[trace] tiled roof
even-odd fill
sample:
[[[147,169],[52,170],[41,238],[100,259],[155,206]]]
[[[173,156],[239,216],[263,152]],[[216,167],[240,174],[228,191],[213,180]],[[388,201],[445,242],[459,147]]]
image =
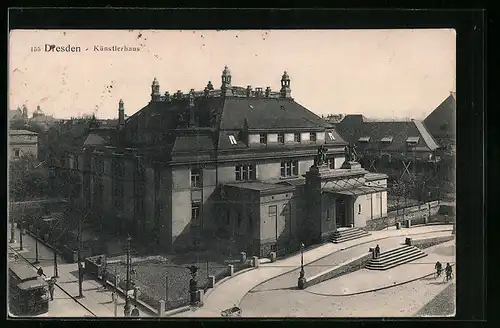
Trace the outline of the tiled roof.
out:
[[[212,139],[210,136],[202,135],[191,135],[187,136],[180,136],[176,138],[174,144],[173,149],[173,153],[184,152],[190,152],[209,151],[213,150],[214,147]]]
[[[359,151],[368,150],[376,150],[393,152],[398,151],[404,152],[408,149],[406,142],[409,137],[419,137],[418,143],[414,146],[416,151],[425,150],[435,150],[438,146],[435,141],[420,121],[390,121],[386,122],[378,121],[366,121],[362,115],[347,115],[336,127],[339,132],[345,140],[357,146]],[[369,142],[358,142],[359,138],[370,137]],[[380,142],[385,138],[392,137],[392,142]]]
[[[95,145],[101,145],[105,143],[105,140],[100,136],[94,133],[92,133],[88,135],[84,143],[84,145],[94,146]]]
[[[448,137],[455,137],[456,109],[456,97],[454,93],[451,93],[436,109],[427,116],[423,122],[425,126],[428,130],[435,138]]]
[[[328,123],[301,105],[290,99],[274,98],[244,98],[230,97],[225,100],[223,110],[221,121],[220,128],[225,130],[238,129],[242,128],[246,119],[249,129],[302,128],[308,128],[329,127]]]

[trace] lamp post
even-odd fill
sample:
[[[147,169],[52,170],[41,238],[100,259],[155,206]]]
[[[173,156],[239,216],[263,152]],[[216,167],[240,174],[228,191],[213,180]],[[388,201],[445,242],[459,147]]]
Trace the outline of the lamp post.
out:
[[[428,195],[428,200],[427,198],[428,206],[428,217],[430,220],[431,212],[431,204],[430,206],[431,198],[431,193],[429,190]]]
[[[57,253],[55,249],[53,249],[54,255],[54,277],[56,278],[60,277],[58,275],[58,268],[57,257]]]
[[[304,262],[303,255],[305,246],[302,242],[300,246],[301,250],[301,268],[298,280],[298,285],[299,289],[304,289],[305,287],[305,279]]]
[[[190,272],[192,279],[191,277],[189,285],[190,297],[190,302],[192,306],[196,305],[197,301],[198,303],[197,295],[198,297],[197,292],[198,290],[196,277],[198,269],[200,268],[196,267],[198,266],[192,265],[188,267],[187,267]]]
[[[23,222],[24,221],[20,220],[20,250],[23,251]]]
[[[129,235],[127,238],[127,250],[126,248],[127,256],[126,261],[127,265],[126,270],[126,285],[124,313],[125,317],[130,316],[131,309],[130,308],[129,292],[130,286],[130,244],[131,238]]]
[[[35,260],[34,264],[38,264],[39,262],[38,242],[39,230],[38,225],[36,229],[35,242]]]

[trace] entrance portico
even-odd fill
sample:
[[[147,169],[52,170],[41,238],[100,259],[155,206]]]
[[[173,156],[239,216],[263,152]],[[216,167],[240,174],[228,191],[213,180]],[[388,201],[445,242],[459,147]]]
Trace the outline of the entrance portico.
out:
[[[373,209],[372,198],[379,199],[381,204],[386,192],[386,175],[370,173],[361,167],[359,163],[349,162],[340,169],[330,169],[324,166],[313,166],[306,174],[306,188],[308,225],[310,242],[316,242],[328,240],[337,229],[357,227],[361,228],[365,227],[367,219],[373,218]]]

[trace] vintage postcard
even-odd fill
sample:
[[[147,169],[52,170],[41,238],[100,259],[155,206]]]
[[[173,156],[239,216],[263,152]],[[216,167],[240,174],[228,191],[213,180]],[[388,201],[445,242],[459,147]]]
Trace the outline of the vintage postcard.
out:
[[[9,168],[8,265],[8,308],[11,317],[379,317],[455,316],[455,193],[456,31],[449,29],[373,30],[10,30],[8,62],[9,108],[8,164]]]

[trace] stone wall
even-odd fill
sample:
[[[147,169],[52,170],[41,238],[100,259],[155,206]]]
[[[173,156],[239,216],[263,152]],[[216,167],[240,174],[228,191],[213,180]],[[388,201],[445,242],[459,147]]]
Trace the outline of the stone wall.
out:
[[[412,240],[412,245],[418,248],[423,249],[427,248],[446,242],[456,239],[454,235],[450,235],[448,236],[444,236],[429,238],[416,240]]]
[[[394,226],[398,222],[403,224],[404,220],[411,220],[411,225],[425,224],[425,217],[429,217],[429,213],[431,218],[428,222],[439,222],[436,220],[432,221],[432,217],[439,213],[440,206],[438,201],[431,202],[406,208],[404,215],[400,209],[398,214],[396,211],[389,212],[387,216],[382,218],[367,220],[366,225],[366,230],[382,230],[390,226]],[[430,204],[430,210],[428,209]]]
[[[318,274],[309,278],[306,278],[305,288],[312,286],[330,279],[336,278],[343,275],[362,269],[369,262],[372,257],[372,253],[368,253],[365,255],[363,255],[352,260],[341,264]]]

